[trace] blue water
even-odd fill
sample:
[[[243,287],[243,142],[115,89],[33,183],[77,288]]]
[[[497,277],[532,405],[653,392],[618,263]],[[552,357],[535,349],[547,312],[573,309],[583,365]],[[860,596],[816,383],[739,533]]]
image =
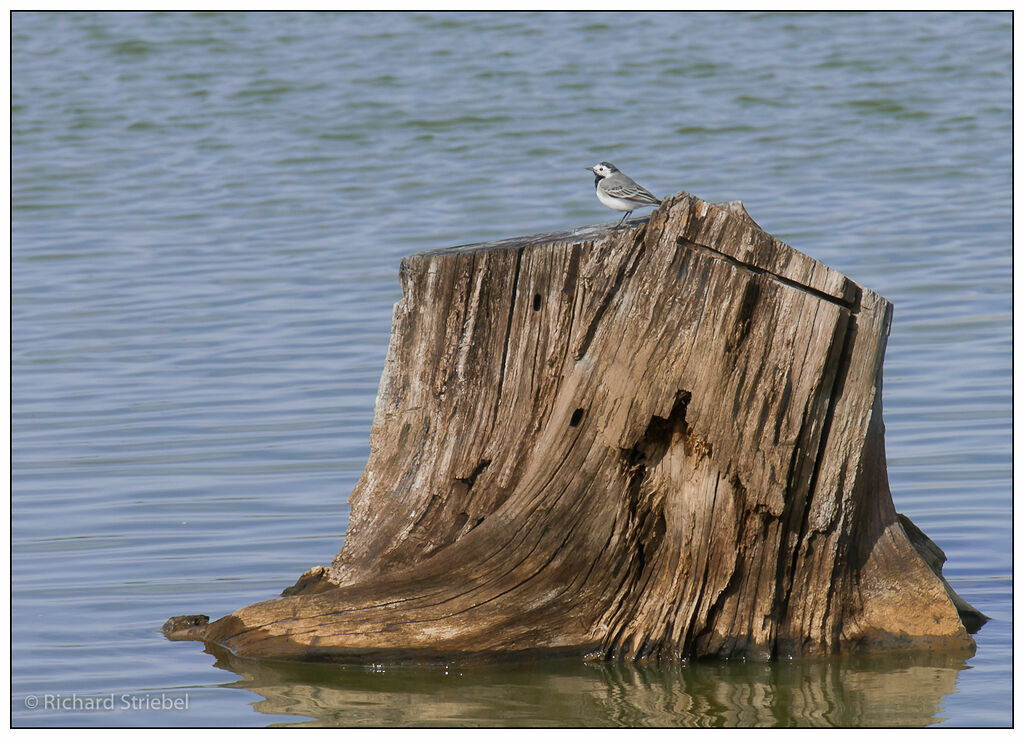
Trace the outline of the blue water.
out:
[[[12,719],[15,725],[260,725],[295,722],[350,725],[1009,725],[1012,720],[1011,392],[1012,144],[1011,17],[1008,13],[727,14],[531,13],[504,14],[18,13],[12,15]],[[947,552],[947,578],[964,597],[991,617],[966,664],[845,664],[648,669],[553,664],[484,673],[314,670],[231,663],[190,643],[165,642],[158,628],[171,615],[200,612],[216,616],[276,595],[310,565],[328,563],[343,543],[349,494],[366,462],[373,403],[387,345],[399,258],[416,251],[579,226],[617,217],[597,204],[586,166],[608,159],[660,196],[685,189],[709,201],[741,199],[762,228],[895,302],[885,369],[884,403],[889,474],[895,504]],[[115,707],[84,705],[110,696]]]

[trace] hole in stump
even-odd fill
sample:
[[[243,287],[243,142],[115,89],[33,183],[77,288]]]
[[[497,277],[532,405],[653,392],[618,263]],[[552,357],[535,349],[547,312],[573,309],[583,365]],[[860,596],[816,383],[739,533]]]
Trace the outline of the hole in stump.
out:
[[[534,295],[533,302],[533,311],[539,311],[541,306],[541,295],[538,293]]]
[[[574,427],[578,426],[582,419],[584,412],[583,408],[577,408],[574,412],[570,420],[570,426]]]

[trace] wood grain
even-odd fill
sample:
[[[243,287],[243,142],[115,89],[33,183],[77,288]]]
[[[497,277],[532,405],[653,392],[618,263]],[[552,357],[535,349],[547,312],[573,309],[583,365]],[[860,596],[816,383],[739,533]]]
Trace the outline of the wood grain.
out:
[[[648,220],[433,251],[407,257],[399,270],[404,297],[395,305],[390,345],[376,401],[369,462],[350,499],[351,518],[344,546],[330,567],[313,571],[284,597],[257,603],[182,636],[210,641],[243,656],[345,661],[468,659],[566,653],[594,658],[685,659],[710,656],[764,659],[870,649],[970,650],[974,649],[941,578],[924,564],[896,517],[887,481],[881,399],[882,362],[893,308],[886,300],[761,231],[740,205],[716,206],[682,193],[666,199]]]

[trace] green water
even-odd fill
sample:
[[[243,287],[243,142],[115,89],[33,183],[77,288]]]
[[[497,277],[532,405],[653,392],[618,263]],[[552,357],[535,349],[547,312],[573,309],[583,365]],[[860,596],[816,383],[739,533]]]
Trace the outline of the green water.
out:
[[[265,13],[18,13],[12,15],[12,651],[12,722],[18,726],[254,726],[293,721],[352,725],[1010,725],[1012,718],[1012,431],[1011,18],[1010,14]],[[946,551],[946,575],[964,597],[994,619],[977,634],[978,653],[962,663],[918,659],[771,665],[701,664],[670,668],[550,663],[481,670],[353,670],[232,664],[158,632],[166,617],[189,612],[218,616],[277,594],[309,566],[329,562],[344,542],[350,492],[365,465],[373,405],[386,350],[400,257],[417,251],[576,227],[618,218],[595,200],[587,166],[609,159],[660,197],[684,189],[712,202],[740,199],[764,229],[893,301],[895,313],[885,364],[884,409],[888,466],[895,504]],[[120,697],[189,698],[187,709],[121,708]],[[53,697],[118,697],[117,707],[88,709]]]
[[[581,663],[575,660],[475,668],[439,665],[420,669],[377,666],[350,668],[243,661],[225,656],[216,664],[242,676],[231,687],[252,691],[263,697],[253,707],[263,713],[313,717],[310,726],[328,726],[637,727],[766,727],[923,726],[934,722],[944,696],[953,690],[964,660],[950,657],[845,659],[764,664],[703,662],[682,666],[648,667],[617,663]]]

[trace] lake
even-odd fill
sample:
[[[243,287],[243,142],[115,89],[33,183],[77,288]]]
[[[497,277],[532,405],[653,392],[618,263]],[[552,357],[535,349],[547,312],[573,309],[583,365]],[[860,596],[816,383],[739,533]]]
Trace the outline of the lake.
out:
[[[445,726],[1010,726],[1012,719],[1012,21],[1010,13],[16,13],[12,14],[12,498],[11,511],[12,721],[15,726]],[[588,165],[609,159],[661,197],[684,189],[712,202],[740,199],[763,229],[893,301],[896,308],[885,362],[884,409],[889,477],[895,505],[945,550],[945,576],[963,597],[989,616],[970,659],[883,657],[770,664],[704,663],[660,668],[557,660],[486,668],[351,668],[248,662],[164,639],[159,627],[169,616],[203,612],[214,618],[277,594],[313,564],[328,564],[343,543],[350,495],[367,459],[374,400],[386,350],[401,258],[416,251],[565,229],[619,218],[596,201]]]

